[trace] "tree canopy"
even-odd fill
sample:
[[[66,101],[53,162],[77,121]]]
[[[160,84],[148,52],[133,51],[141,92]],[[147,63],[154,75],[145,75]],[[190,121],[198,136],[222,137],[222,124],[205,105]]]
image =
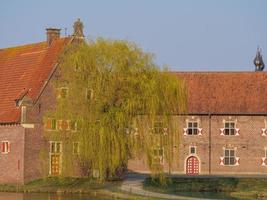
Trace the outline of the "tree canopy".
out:
[[[56,109],[46,115],[63,119],[67,119],[73,122],[70,126],[76,126],[77,131],[72,133],[67,137],[65,141],[76,141],[79,145],[79,153],[76,158],[85,176],[92,175],[94,170],[98,171],[99,178],[102,180],[108,177],[113,176],[127,166],[128,160],[135,155],[145,154],[152,172],[161,174],[163,167],[157,157],[162,154],[161,150],[155,152],[155,148],[164,148],[164,159],[171,164],[173,158],[172,153],[173,143],[178,143],[177,124],[172,122],[172,116],[181,113],[185,113],[187,108],[187,98],[184,83],[166,69],[162,70],[155,63],[152,55],[144,52],[133,43],[119,40],[107,40],[99,38],[95,41],[70,46],[64,55],[59,68],[59,76],[53,82],[54,89],[64,98],[58,98]],[[66,88],[58,92],[58,88]]]

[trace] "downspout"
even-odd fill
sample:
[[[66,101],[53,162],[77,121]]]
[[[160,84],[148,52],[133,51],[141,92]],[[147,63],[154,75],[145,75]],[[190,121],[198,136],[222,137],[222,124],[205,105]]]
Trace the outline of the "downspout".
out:
[[[211,115],[209,112],[209,174],[211,174]]]

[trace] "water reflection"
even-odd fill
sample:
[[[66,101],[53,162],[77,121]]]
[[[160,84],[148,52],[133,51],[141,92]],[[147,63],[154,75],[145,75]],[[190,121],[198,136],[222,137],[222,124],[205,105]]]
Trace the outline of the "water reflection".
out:
[[[62,194],[44,193],[0,193],[0,200],[109,200],[111,199],[106,197],[100,196],[102,197],[86,194]]]

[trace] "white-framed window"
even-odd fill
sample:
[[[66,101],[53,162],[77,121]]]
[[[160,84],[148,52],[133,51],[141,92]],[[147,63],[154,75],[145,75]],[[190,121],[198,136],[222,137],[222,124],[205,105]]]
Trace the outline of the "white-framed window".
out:
[[[239,164],[240,159],[236,155],[237,148],[223,148],[223,155],[225,156],[221,157],[220,158],[220,165],[229,166],[238,166]]]
[[[74,155],[78,155],[79,153],[79,142],[73,142],[73,153]]]
[[[25,106],[21,106],[21,122],[23,122],[21,123],[26,122],[26,113],[27,115],[26,111],[27,107]]]
[[[2,141],[1,144],[1,150],[2,154],[6,154],[10,152],[11,146],[9,141]]]
[[[69,88],[67,87],[61,87],[59,88],[58,89],[58,93],[57,97],[61,99],[64,99],[68,97]]]
[[[234,121],[224,121],[224,128],[222,128],[220,129],[221,135],[228,136],[237,136],[239,135],[239,131],[240,129],[236,127],[236,122]]]
[[[163,134],[164,132],[163,126],[163,122],[161,121],[156,121],[154,122],[153,133],[156,134]]]
[[[262,128],[262,136],[267,136],[267,128]]]
[[[46,118],[45,121],[45,129],[50,131],[57,130],[57,122],[55,118]]]
[[[73,120],[69,120],[69,126],[71,131],[76,132],[77,130],[77,122]]]
[[[57,120],[57,129],[63,131],[61,130],[66,131],[71,131],[76,132],[77,130],[77,122],[73,120],[69,120],[61,119],[62,120]]]
[[[184,128],[184,135],[202,135],[202,128],[199,127],[199,122],[197,121],[188,121],[186,122],[187,126],[188,127]]]
[[[93,89],[87,88],[86,89],[86,97],[85,95],[86,99],[86,100],[90,100],[93,99],[93,95],[94,95]]]
[[[267,165],[267,147],[264,147],[264,155],[263,153],[264,156],[262,158],[262,164],[261,165],[266,167]]]
[[[50,153],[55,154],[60,154],[62,151],[62,142],[58,141],[50,141]]]
[[[164,163],[164,148],[162,147],[157,147],[153,149],[153,153],[152,162],[153,165],[163,165]]]
[[[196,146],[189,146],[189,154],[196,154]]]

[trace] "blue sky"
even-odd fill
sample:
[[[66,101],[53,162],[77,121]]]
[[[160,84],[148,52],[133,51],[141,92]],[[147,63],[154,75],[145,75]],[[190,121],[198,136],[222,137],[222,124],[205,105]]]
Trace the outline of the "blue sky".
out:
[[[255,70],[252,61],[256,52],[257,45],[261,46],[264,58],[267,65],[267,0],[261,0],[140,0],[46,0],[42,1],[32,0],[2,0],[0,4],[0,25],[1,29],[0,48],[13,46],[42,41],[46,39],[45,28],[50,27],[57,27],[62,28],[62,35],[64,35],[64,28],[67,28],[67,34],[71,34],[73,22],[79,17],[83,21],[85,28],[85,35],[95,38],[100,37],[115,39],[125,39],[135,42],[146,51],[154,53],[156,57],[156,62],[160,65],[167,64],[172,70],[195,71],[250,71]]]

